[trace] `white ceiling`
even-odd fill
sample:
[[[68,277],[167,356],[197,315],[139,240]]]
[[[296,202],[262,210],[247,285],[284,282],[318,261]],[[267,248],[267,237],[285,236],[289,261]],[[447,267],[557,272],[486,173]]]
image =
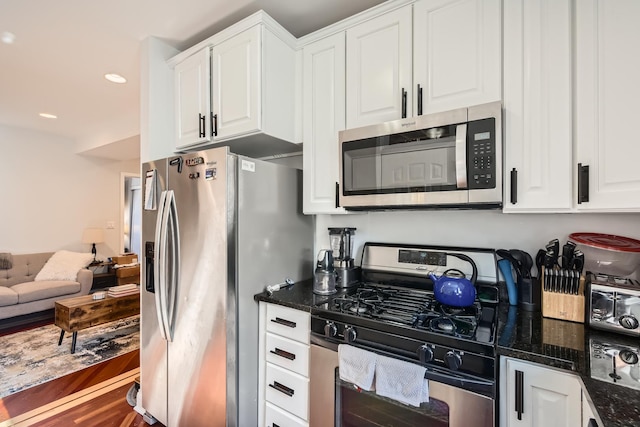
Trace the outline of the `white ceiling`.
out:
[[[140,149],[123,149],[124,144],[138,144],[139,124],[139,43],[149,36],[155,36],[182,50],[210,36],[262,8],[294,35],[299,37],[380,3],[385,0],[113,0],[106,2],[79,0],[0,0],[0,33],[8,31],[16,35],[14,44],[0,43],[0,124],[21,127],[64,136],[72,140],[80,147],[93,148],[86,153],[110,158],[131,159]],[[121,74],[129,80],[125,85],[112,84],[102,77],[109,72]],[[55,120],[38,117],[43,112],[55,114],[59,117]]]

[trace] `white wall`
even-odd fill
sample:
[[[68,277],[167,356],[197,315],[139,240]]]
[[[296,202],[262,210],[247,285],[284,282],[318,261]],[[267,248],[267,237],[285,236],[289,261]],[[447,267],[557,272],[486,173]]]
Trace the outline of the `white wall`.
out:
[[[115,229],[104,229],[106,243],[97,244],[98,257],[103,259],[120,252],[120,172],[139,173],[139,160],[123,162],[76,155],[74,142],[61,137],[19,128],[0,126],[0,233],[0,252],[24,253],[56,251],[61,249],[90,252],[90,246],[81,243],[82,231],[87,227],[105,228],[107,221],[114,221]]]
[[[349,215],[317,215],[316,220],[315,253],[320,249],[329,247],[328,227],[356,227],[354,249],[356,261],[359,265],[363,243],[369,241],[491,248],[496,249],[520,249],[526,251],[533,257],[550,239],[559,238],[562,246],[571,232],[596,232],[620,235],[640,239],[640,214],[504,214],[499,211],[475,211],[449,210],[447,211],[395,211],[373,212]]]

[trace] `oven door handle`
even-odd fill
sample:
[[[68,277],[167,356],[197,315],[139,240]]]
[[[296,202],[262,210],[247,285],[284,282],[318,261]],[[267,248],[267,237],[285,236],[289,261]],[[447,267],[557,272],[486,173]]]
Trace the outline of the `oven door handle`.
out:
[[[467,172],[467,124],[460,124],[456,126],[455,154],[456,168],[455,167],[456,175],[456,184],[458,189],[465,189],[468,187]]]
[[[445,374],[437,372],[427,370],[425,375],[425,379],[436,381],[447,384],[456,383],[455,385],[461,386],[465,385],[475,385],[491,387],[495,382],[486,380],[466,377],[452,377],[451,374]]]

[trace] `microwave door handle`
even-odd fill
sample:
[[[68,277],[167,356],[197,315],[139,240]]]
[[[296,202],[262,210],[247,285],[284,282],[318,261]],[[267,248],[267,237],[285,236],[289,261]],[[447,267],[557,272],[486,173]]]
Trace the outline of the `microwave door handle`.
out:
[[[467,157],[466,148],[467,140],[467,123],[464,124],[460,124],[456,126],[455,156],[456,162],[456,183],[458,189],[467,189]]]

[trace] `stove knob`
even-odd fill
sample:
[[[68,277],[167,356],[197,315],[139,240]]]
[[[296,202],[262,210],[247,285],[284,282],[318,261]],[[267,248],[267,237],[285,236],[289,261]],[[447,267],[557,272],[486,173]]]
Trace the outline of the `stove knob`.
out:
[[[459,353],[458,353],[454,351],[450,351],[446,353],[445,358],[445,362],[448,367],[453,370],[458,370],[462,364],[462,359]]]
[[[335,337],[337,334],[337,329],[336,325],[332,322],[327,322],[324,327],[324,333],[326,337]]]
[[[344,331],[344,341],[348,343],[350,343],[355,342],[356,338],[356,330],[352,327],[346,327]]]
[[[634,329],[638,328],[639,325],[639,321],[634,316],[630,315],[624,315],[619,318],[619,321],[620,325],[627,329]]]
[[[432,348],[426,345],[422,345],[417,351],[418,356],[421,363],[429,362],[432,361],[434,356]]]
[[[637,354],[632,351],[624,349],[626,350],[620,350],[619,355],[620,359],[624,361],[626,364],[630,365],[634,365],[638,363],[640,359],[639,358],[638,354]]]

